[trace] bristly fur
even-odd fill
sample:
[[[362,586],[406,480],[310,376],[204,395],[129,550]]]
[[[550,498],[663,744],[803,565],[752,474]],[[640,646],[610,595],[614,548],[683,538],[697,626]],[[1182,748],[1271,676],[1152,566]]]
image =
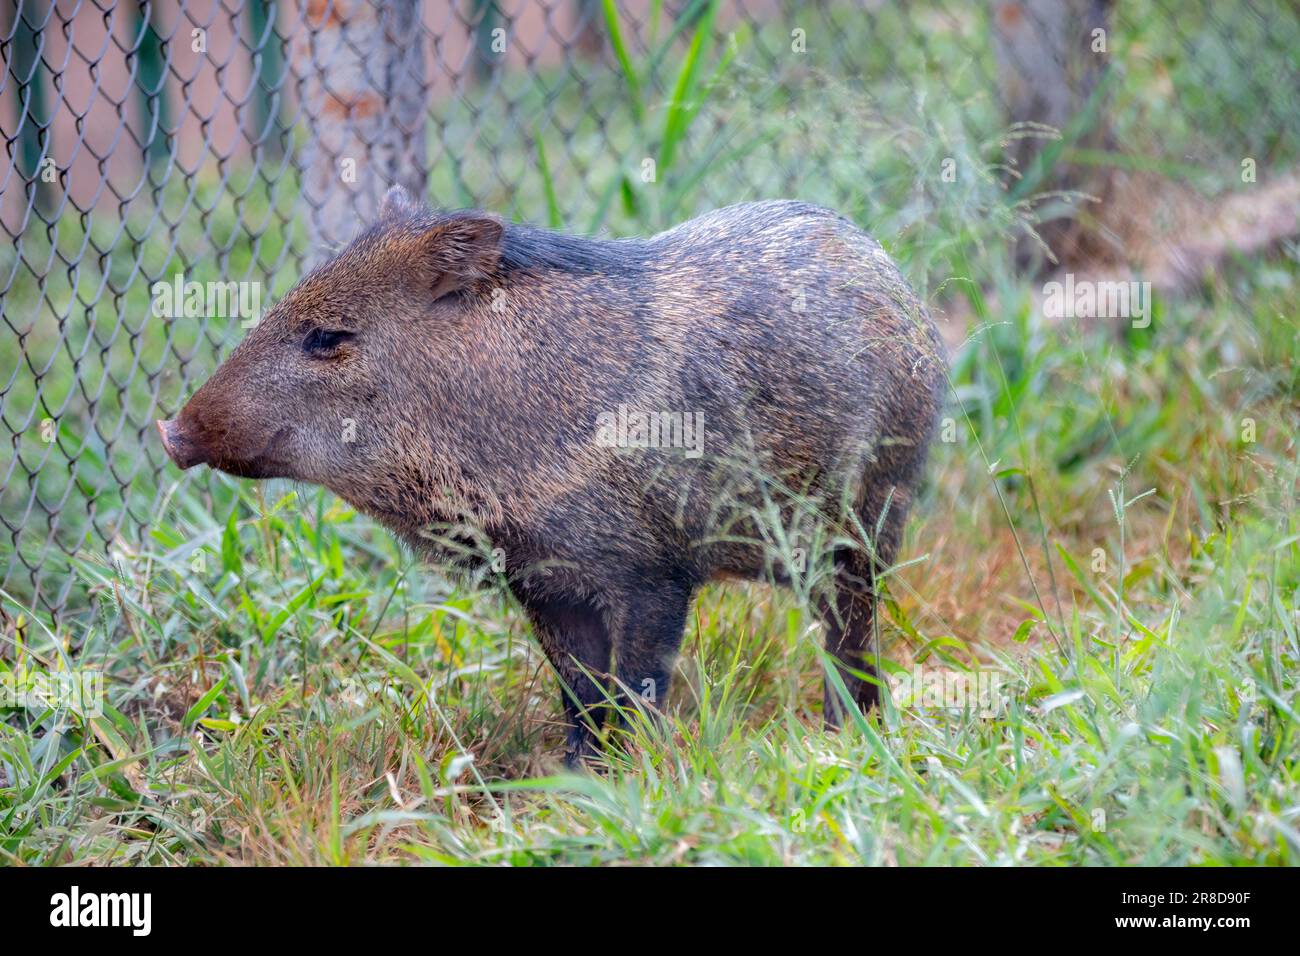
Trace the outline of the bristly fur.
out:
[[[391,193],[380,221],[284,297],[184,409],[171,434],[189,457],[247,477],[284,475],[325,485],[423,550],[436,553],[435,539],[490,545],[564,685],[571,760],[593,753],[599,706],[610,689],[622,701],[662,703],[692,596],[703,583],[723,576],[785,580],[768,542],[776,520],[791,534],[809,510],[835,532],[834,578],[823,599],[827,647],[844,666],[845,683],[863,708],[875,700],[868,649],[878,572],[892,563],[938,415],[946,381],[940,341],[924,308],[880,245],[834,212],[796,201],[751,202],[711,212],[651,238],[610,240],[563,235],[472,210],[438,214]],[[700,454],[681,447],[618,447],[600,438],[601,422],[626,411],[700,416]],[[348,332],[327,355],[304,355],[303,338],[314,327]],[[839,721],[839,700],[827,689],[826,720]]]
[[[567,272],[575,274],[632,275],[644,266],[654,250],[642,239],[602,239],[568,235],[525,225],[512,224],[506,227],[502,248],[501,264],[505,270],[532,271],[542,270]]]

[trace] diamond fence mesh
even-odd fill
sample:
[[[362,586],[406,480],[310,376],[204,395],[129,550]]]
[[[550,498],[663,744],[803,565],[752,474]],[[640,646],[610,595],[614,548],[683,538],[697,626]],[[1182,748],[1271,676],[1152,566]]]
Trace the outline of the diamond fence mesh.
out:
[[[9,0],[0,10],[0,233],[0,580],[17,601],[52,612],[76,604],[76,561],[135,551],[180,487],[207,489],[197,500],[216,511],[229,506],[216,477],[169,474],[152,421],[172,415],[268,301],[369,218],[387,185],[401,181],[443,207],[477,206],[556,227],[623,235],[658,230],[705,209],[752,198],[799,197],[834,207],[891,240],[920,236],[904,259],[916,284],[928,289],[953,274],[964,245],[983,238],[945,224],[987,217],[994,236],[1034,220],[1061,257],[1083,251],[1064,231],[1089,218],[1082,192],[1105,196],[1119,175],[1159,175],[1202,197],[1241,187],[1244,165],[1279,168],[1296,162],[1300,15],[1296,4],[1073,0],[983,3],[707,2],[316,0],[190,0],[150,3]],[[1111,224],[1092,222],[1093,253],[1123,260],[1130,250]],[[176,290],[170,309],[158,307],[163,291]],[[960,221],[932,213],[959,205]],[[191,304],[188,282],[207,292]]]

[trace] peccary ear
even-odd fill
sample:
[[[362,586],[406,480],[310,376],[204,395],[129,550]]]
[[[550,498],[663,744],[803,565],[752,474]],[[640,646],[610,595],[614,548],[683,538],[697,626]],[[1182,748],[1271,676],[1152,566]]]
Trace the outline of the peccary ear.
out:
[[[458,290],[473,287],[491,278],[497,271],[501,255],[501,244],[504,228],[502,221],[494,216],[479,212],[463,212],[443,217],[431,225],[420,234],[418,255],[424,267],[423,271],[436,298]]]
[[[382,200],[379,212],[381,219],[393,219],[413,214],[419,211],[419,204],[404,187],[398,184],[394,184],[388,190]]]

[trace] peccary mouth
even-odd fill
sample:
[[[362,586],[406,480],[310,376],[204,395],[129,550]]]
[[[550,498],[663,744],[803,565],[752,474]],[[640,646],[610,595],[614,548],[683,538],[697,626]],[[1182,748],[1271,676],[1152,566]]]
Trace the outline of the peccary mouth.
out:
[[[287,425],[276,431],[266,445],[259,453],[248,457],[221,452],[211,452],[204,442],[196,441],[174,420],[158,420],[156,424],[166,453],[180,469],[185,470],[200,464],[205,464],[212,468],[241,478],[260,479],[291,476],[282,464],[274,459],[274,454],[280,441],[289,431]]]

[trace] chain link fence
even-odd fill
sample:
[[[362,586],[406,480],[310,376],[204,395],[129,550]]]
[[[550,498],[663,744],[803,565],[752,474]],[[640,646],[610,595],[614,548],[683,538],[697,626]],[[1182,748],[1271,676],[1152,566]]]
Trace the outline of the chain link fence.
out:
[[[921,235],[904,262],[921,288],[955,273],[952,251],[981,236],[941,234],[930,213],[956,205],[1002,223],[1034,223],[1058,254],[1126,258],[1129,237],[1085,201],[1154,175],[1197,197],[1212,197],[1296,163],[1300,18],[1296,4],[1077,0],[965,3],[534,0],[417,3],[412,0],[183,0],[149,3],[10,0],[0,11],[0,337],[0,579],[17,600],[51,612],[76,603],[75,562],[138,549],[179,487],[216,485],[223,478],[169,473],[152,422],[173,413],[255,316],[205,300],[187,308],[189,282],[254,293],[254,313],[369,218],[387,185],[401,181],[443,207],[476,206],[555,227],[623,235],[658,230],[708,208],[753,198],[799,197],[834,207],[891,240]],[[158,310],[159,289],[177,291],[171,310]],[[1070,238],[1081,222],[1093,246]],[[219,510],[216,493],[193,498]],[[1168,211],[1144,206],[1148,220]]]

